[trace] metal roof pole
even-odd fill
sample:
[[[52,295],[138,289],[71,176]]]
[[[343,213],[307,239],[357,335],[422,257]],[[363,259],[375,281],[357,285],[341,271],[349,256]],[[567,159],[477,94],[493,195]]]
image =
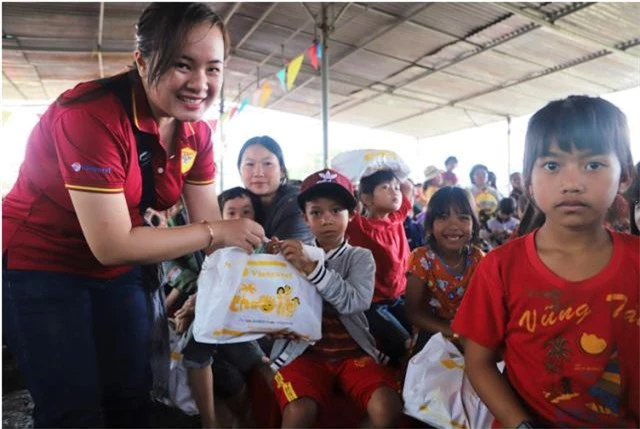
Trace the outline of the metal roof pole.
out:
[[[98,34],[97,51],[98,57],[100,78],[104,78],[104,67],[102,51],[103,30],[104,26],[104,10],[105,6],[104,2],[100,2],[99,23]]]
[[[327,15],[328,3],[322,3],[322,20],[321,24],[322,36],[322,56],[321,60],[322,94],[322,118],[323,140],[323,164],[324,168],[329,168],[328,157],[328,131],[329,109],[328,95],[329,77],[328,45],[329,33],[329,25]]]

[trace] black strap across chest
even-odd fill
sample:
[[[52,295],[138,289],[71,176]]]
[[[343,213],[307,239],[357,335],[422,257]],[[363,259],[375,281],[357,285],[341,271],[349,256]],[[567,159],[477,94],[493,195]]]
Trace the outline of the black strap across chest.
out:
[[[154,183],[154,175],[152,159],[153,149],[153,135],[140,131],[135,124],[133,112],[133,90],[132,83],[126,74],[113,78],[106,78],[97,80],[96,82],[112,93],[118,98],[124,109],[130,122],[136,142],[138,156],[138,160],[142,178],[142,194],[139,208],[142,215],[146,209],[154,205],[156,198]]]

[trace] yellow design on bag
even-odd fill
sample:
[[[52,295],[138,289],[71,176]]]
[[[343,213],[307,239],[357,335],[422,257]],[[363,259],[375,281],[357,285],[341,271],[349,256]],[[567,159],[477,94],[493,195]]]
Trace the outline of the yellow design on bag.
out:
[[[370,161],[373,159],[386,156],[389,159],[397,159],[397,155],[393,151],[381,150],[374,150],[376,151],[371,151],[364,154],[364,160],[366,161]]]
[[[228,329],[227,328],[223,328],[213,331],[212,335],[215,336],[222,336],[226,335],[239,336],[244,334],[246,333],[241,331]]]
[[[443,359],[442,361],[441,359],[441,364],[446,368],[450,370],[458,368],[460,369],[464,369],[464,365],[463,364],[459,364],[452,359]]]
[[[247,264],[249,266],[274,266],[286,268],[287,266],[288,265],[284,262],[280,261],[248,261]]]

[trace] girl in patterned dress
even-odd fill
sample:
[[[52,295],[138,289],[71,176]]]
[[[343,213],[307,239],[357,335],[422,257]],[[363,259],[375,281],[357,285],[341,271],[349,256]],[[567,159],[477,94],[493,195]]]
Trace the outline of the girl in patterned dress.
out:
[[[425,219],[426,245],[415,249],[410,256],[407,275],[406,303],[408,316],[414,327],[414,353],[422,349],[431,335],[440,332],[461,347],[459,340],[450,326],[471,277],[478,263],[483,256],[483,252],[473,244],[478,238],[479,224],[471,195],[465,190],[455,187],[444,187],[436,192],[429,202]]]

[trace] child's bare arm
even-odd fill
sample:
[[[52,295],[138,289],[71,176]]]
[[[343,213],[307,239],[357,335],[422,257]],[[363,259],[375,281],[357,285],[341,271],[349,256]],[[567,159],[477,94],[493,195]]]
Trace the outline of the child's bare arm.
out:
[[[424,307],[427,300],[425,296],[428,292],[427,288],[422,280],[413,275],[409,274],[405,294],[407,315],[412,324],[424,331],[432,333],[442,332],[445,337],[451,338],[454,332],[446,321],[440,319],[431,313],[430,309]]]
[[[496,351],[486,348],[466,338],[465,345],[465,364],[466,372],[472,384],[479,396],[502,426],[506,428],[514,428],[525,420],[532,422],[533,420],[515,395],[507,381],[496,367],[497,355]]]
[[[400,189],[403,194],[407,199],[411,201],[412,194],[413,190],[413,186],[409,180],[409,179],[406,180],[400,183]]]

